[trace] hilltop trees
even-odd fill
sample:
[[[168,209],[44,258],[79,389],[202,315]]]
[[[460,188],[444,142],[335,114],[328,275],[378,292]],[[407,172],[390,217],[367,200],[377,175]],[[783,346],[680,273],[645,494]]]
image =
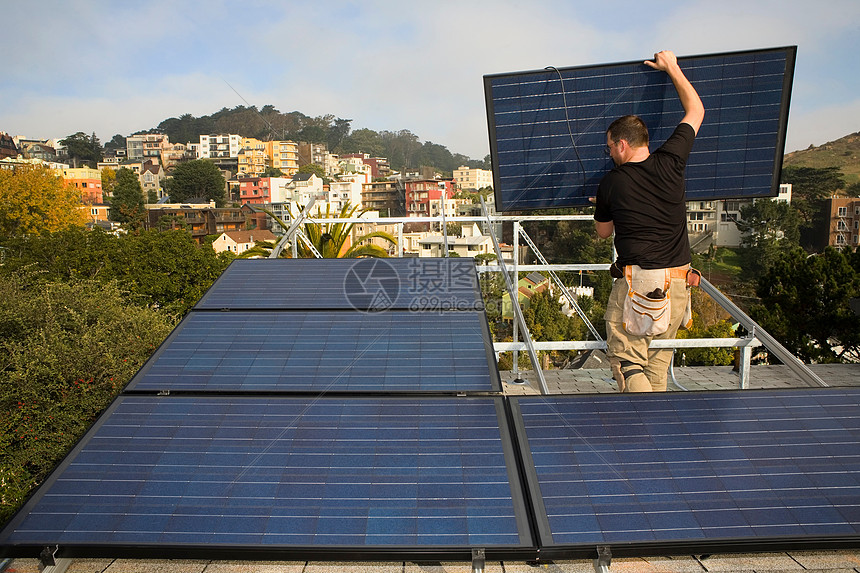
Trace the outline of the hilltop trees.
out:
[[[80,208],[81,204],[80,193],[51,170],[42,166],[26,166],[10,170],[0,170],[0,236],[11,237],[29,235],[38,235],[85,224],[85,214]]]

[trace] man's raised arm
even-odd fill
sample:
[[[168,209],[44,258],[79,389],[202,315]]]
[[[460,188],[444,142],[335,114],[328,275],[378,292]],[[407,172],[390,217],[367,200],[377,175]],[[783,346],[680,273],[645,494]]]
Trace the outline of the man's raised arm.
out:
[[[690,124],[697,134],[703,121],[705,111],[701,100],[695,89],[686,77],[678,64],[675,54],[670,51],[662,51],[655,54],[654,61],[645,61],[644,63],[652,68],[666,72],[676,89],[685,112],[681,122]]]

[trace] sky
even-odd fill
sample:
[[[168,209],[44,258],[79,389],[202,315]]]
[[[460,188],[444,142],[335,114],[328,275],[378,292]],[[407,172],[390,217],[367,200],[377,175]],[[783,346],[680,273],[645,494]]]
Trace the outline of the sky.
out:
[[[0,0],[5,51],[0,70],[0,131],[32,138],[62,138],[77,132],[94,133],[105,143],[116,134],[126,136],[186,113],[201,116],[241,105],[272,105],[282,112],[298,111],[310,116],[329,114],[352,120],[352,129],[409,130],[421,140],[443,145],[451,151],[480,160],[490,151],[482,76],[489,74],[644,60],[663,49],[685,56],[794,45],[798,47],[786,146],[787,152],[819,145],[860,130],[860,3],[856,0],[755,0],[614,2],[569,0],[412,1],[402,0],[327,1],[323,0],[147,0],[139,3],[98,0]]]

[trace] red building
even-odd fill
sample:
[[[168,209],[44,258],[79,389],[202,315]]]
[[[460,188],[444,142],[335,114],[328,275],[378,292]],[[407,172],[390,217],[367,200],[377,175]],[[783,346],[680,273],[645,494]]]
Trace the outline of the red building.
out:
[[[271,198],[268,178],[255,177],[239,178],[239,199],[242,204],[262,204],[271,202]]]
[[[404,182],[405,194],[405,205],[408,216],[439,216],[441,212],[443,197],[449,200],[453,199],[455,193],[453,180],[421,179],[419,180],[408,180]],[[457,214],[446,207],[446,213],[453,216]]]

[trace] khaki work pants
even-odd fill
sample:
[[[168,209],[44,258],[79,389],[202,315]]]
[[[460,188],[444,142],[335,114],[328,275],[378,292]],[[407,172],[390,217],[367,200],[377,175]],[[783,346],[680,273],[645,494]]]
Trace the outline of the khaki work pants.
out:
[[[688,288],[686,279],[676,278],[671,279],[669,294],[671,301],[671,317],[669,329],[665,333],[655,336],[637,336],[628,334],[623,326],[622,319],[623,305],[628,292],[628,282],[623,278],[617,278],[614,282],[604,317],[606,324],[608,357],[613,374],[622,392],[640,392],[663,391],[667,390],[667,376],[669,364],[672,359],[673,349],[650,350],[649,345],[652,339],[673,339],[683,320],[690,292]]]

